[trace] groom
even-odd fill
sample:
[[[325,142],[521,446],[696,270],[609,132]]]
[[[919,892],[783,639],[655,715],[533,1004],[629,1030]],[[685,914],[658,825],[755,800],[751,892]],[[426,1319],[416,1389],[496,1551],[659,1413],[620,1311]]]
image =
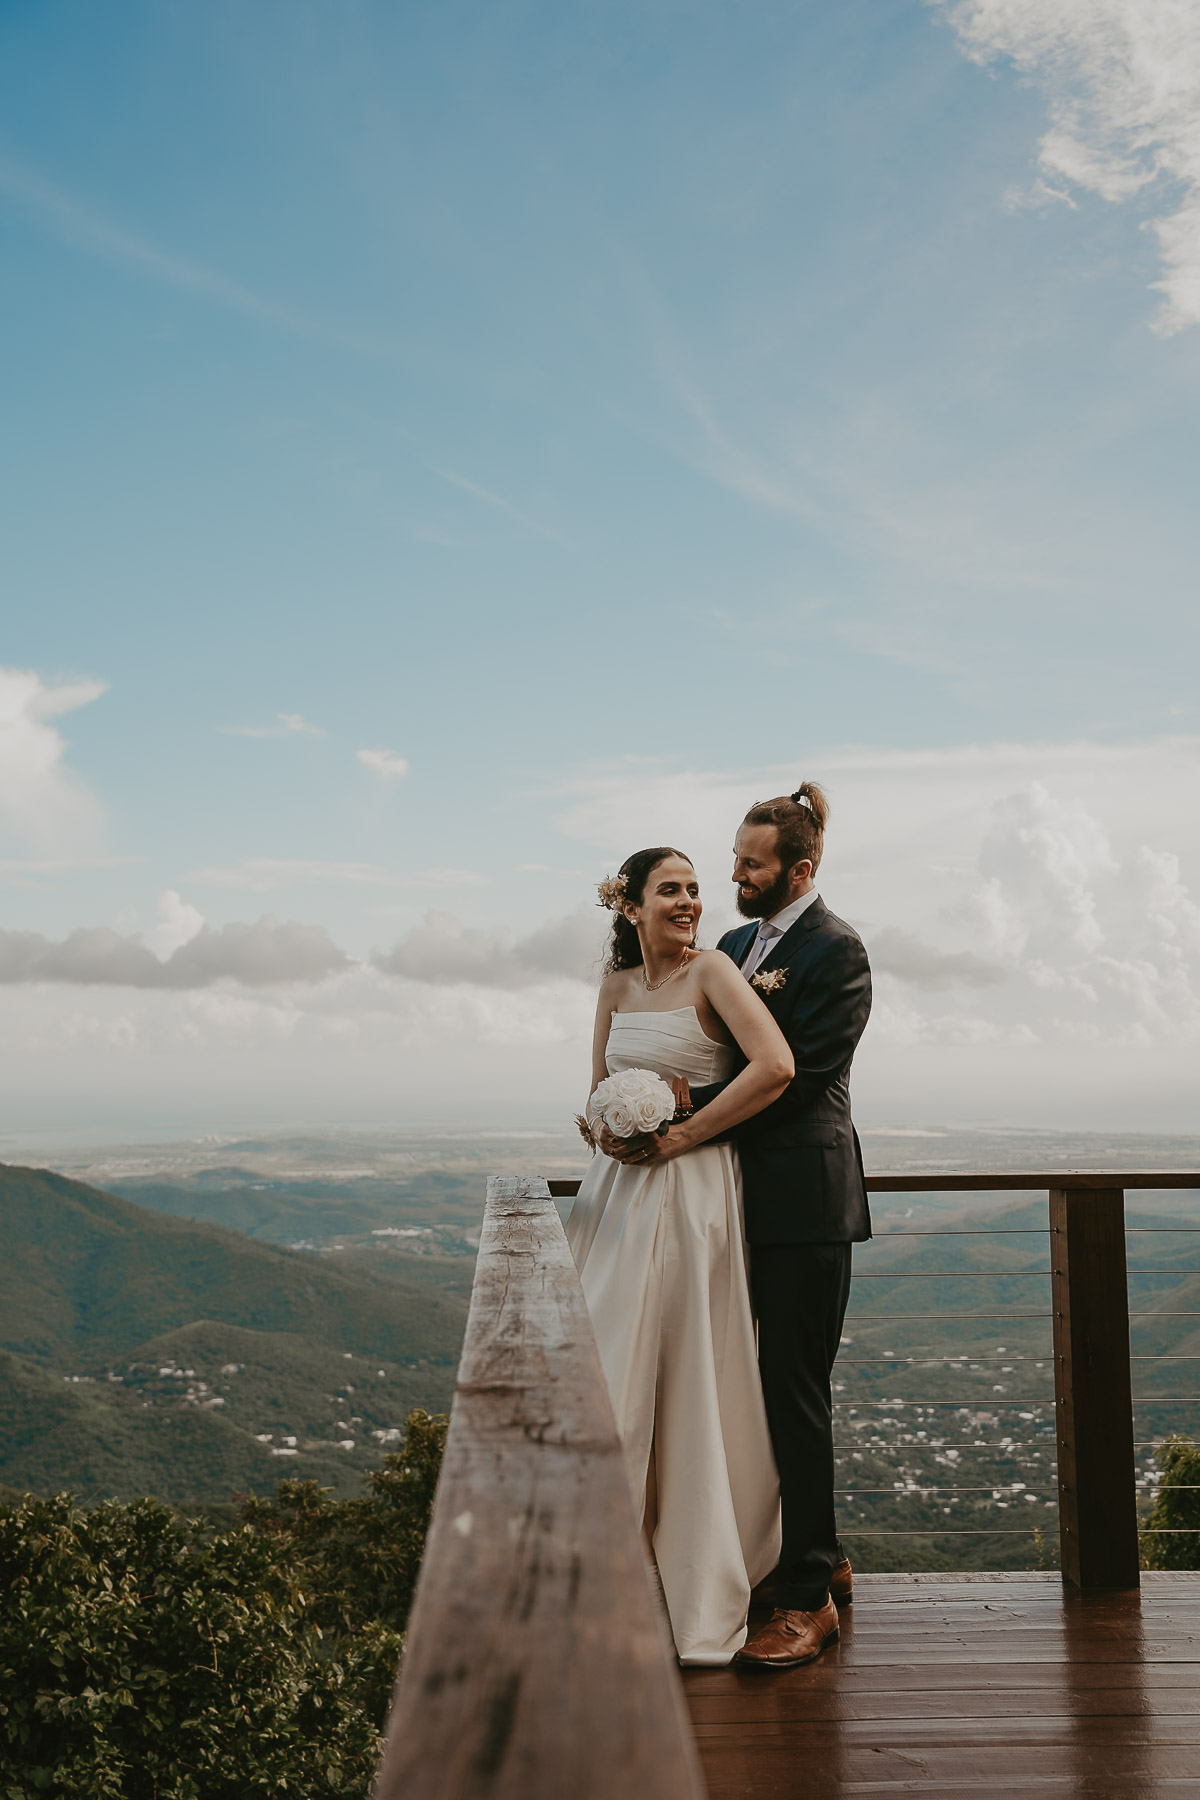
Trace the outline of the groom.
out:
[[[820,788],[806,781],[794,794],[757,804],[748,812],[736,836],[734,873],[738,910],[753,923],[726,934],[719,943],[763,998],[794,1052],[795,1077],[781,1098],[737,1128],[764,1398],[781,1485],[782,1547],[774,1585],[774,1612],[738,1654],[743,1666],[792,1666],[814,1659],[838,1633],[836,1603],[851,1599],[851,1571],[836,1534],[830,1380],[849,1295],[852,1244],[871,1236],[861,1153],[850,1110],[850,1064],[871,1010],[871,978],[867,954],[856,932],[826,908],[813,883],[823,850],[828,805]]]
[[[760,1374],[781,1489],[782,1549],[775,1575],[772,1617],[740,1650],[737,1661],[747,1667],[788,1667],[812,1661],[838,1636],[837,1606],[852,1599],[852,1571],[839,1543],[835,1520],[831,1380],[849,1293],[852,1245],[871,1236],[861,1152],[850,1114],[850,1064],[871,1010],[871,977],[866,951],[854,929],[827,910],[813,883],[823,850],[827,805],[820,787],[805,781],[795,793],[752,806],[736,835],[734,874],[738,909],[751,923],[723,935],[718,947],[733,959],[769,1008],[794,1054],[795,1077],[779,1099],[734,1129],[740,1155],[753,1302],[758,1321]],[[687,1120],[658,1142],[668,1155],[690,1148]],[[693,1089],[693,1107],[704,1106],[720,1089]]]

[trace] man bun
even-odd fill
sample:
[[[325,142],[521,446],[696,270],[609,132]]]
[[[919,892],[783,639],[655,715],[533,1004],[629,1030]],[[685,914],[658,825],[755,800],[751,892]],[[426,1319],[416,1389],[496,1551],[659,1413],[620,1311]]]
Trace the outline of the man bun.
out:
[[[823,790],[815,783],[806,781],[789,797],[796,806],[807,808],[811,813],[817,829],[823,833],[828,815],[828,802]]]
[[[785,871],[804,860],[810,861],[814,875],[822,857],[824,833],[829,811],[828,801],[822,789],[815,782],[803,781],[792,794],[757,803],[745,815],[745,824],[775,826],[777,833],[776,850]]]

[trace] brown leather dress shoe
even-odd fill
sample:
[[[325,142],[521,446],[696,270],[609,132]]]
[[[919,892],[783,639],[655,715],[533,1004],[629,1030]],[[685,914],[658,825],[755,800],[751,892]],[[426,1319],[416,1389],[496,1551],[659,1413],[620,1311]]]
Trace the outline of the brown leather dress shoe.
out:
[[[759,1668],[783,1668],[799,1666],[814,1661],[827,1646],[839,1638],[838,1616],[833,1602],[828,1599],[821,1608],[812,1612],[776,1609],[768,1622],[753,1635],[737,1654],[735,1660],[739,1666]]]
[[[830,1575],[829,1590],[831,1599],[836,1607],[840,1609],[853,1603],[853,1573],[851,1564],[848,1558],[842,1558],[833,1568]]]

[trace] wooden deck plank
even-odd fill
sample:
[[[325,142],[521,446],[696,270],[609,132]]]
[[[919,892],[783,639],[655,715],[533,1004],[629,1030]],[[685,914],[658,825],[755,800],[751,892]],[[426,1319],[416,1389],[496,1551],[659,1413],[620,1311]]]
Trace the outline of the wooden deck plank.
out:
[[[1120,1795],[1126,1800],[1138,1794],[1157,1794],[1166,1781],[1200,1787],[1195,1747],[1135,1746],[1124,1750],[1076,1743],[1059,1749],[1009,1747],[1001,1756],[994,1747],[945,1751],[881,1749],[839,1752],[837,1768],[799,1756],[790,1748],[759,1751],[752,1786],[734,1766],[724,1768],[718,1758],[705,1756],[710,1800],[818,1800],[842,1800],[842,1796],[876,1793],[968,1792],[987,1795],[1009,1794],[1015,1787],[1075,1793],[1099,1792]]]
[[[1018,1663],[986,1666],[956,1664],[916,1666],[884,1664],[873,1667],[830,1665],[827,1658],[808,1669],[791,1672],[786,1682],[746,1675],[735,1692],[715,1687],[708,1691],[688,1673],[688,1699],[693,1717],[708,1716],[709,1708],[728,1712],[730,1716],[806,1716],[806,1710],[828,1704],[828,1695],[839,1696],[849,1705],[901,1702],[907,1695],[944,1697],[958,1695],[993,1697],[999,1704],[1005,1696],[1047,1692],[1046,1665]],[[1115,1697],[1129,1686],[1129,1676],[1109,1665],[1073,1665],[1056,1680],[1054,1691],[1078,1696],[1081,1704],[1088,1693],[1099,1692]],[[1200,1709],[1200,1684],[1194,1663],[1155,1662],[1152,1677],[1154,1691],[1163,1697],[1181,1692],[1193,1698]],[[708,1675],[715,1684],[724,1671],[696,1671]]]
[[[1127,1746],[1200,1744],[1200,1720],[1195,1715],[1109,1716],[1060,1712],[1052,1716],[1021,1721],[1010,1715],[995,1719],[966,1718],[949,1715],[922,1718],[875,1720],[814,1720],[801,1723],[740,1726],[736,1733],[715,1726],[696,1729],[699,1744],[733,1741],[750,1745],[755,1754],[769,1746],[799,1743],[802,1736],[807,1751],[827,1753],[836,1748],[874,1748],[882,1741],[892,1745],[917,1745],[939,1753],[955,1746],[982,1747],[999,1744],[1018,1747],[1059,1746],[1074,1739],[1080,1720],[1086,1720],[1087,1741],[1092,1747],[1109,1742]]]
[[[786,1725],[843,1721],[860,1722],[936,1718],[965,1720],[1019,1718],[1050,1719],[1087,1716],[1102,1718],[1200,1718],[1200,1687],[1193,1669],[1187,1682],[1155,1692],[1112,1685],[1084,1687],[1026,1683],[999,1691],[978,1686],[941,1687],[879,1692],[811,1690],[802,1695],[780,1696],[769,1705],[748,1695],[733,1701],[718,1698],[693,1706],[693,1725],[697,1736]]]
[[[1142,1590],[1081,1595],[1065,1590],[1055,1575],[1026,1575],[1011,1579],[874,1576],[858,1579],[855,1605],[843,1614],[841,1642],[809,1668],[764,1674],[733,1669],[686,1671],[685,1690],[712,1800],[844,1800],[853,1795],[921,1793],[988,1795],[1102,1794],[1132,1800],[1169,1791],[1200,1793],[1200,1575],[1151,1576]]]

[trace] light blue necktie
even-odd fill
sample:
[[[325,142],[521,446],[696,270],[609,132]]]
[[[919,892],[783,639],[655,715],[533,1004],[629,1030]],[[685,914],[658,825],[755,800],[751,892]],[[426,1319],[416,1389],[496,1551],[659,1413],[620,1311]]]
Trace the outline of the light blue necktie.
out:
[[[782,935],[777,927],[770,922],[762,921],[759,926],[758,936],[745,963],[742,967],[742,972],[747,980],[751,979],[758,968],[770,952],[778,938]]]

